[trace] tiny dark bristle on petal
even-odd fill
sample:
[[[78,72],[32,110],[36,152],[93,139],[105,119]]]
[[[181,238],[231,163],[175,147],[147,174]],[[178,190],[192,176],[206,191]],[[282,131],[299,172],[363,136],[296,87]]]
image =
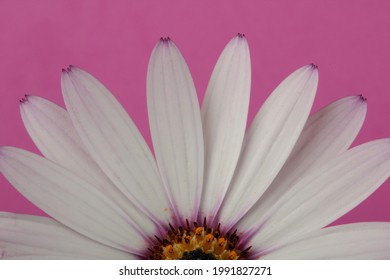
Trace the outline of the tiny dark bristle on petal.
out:
[[[71,72],[71,71],[74,66],[72,65],[70,65],[66,68],[62,68],[62,73],[67,73]]]
[[[237,37],[242,38],[246,37],[245,36],[245,34],[243,33],[239,33],[238,32]]]
[[[357,96],[361,97],[360,98],[360,99],[362,102],[366,102],[367,100],[367,98],[366,98],[361,94]]]
[[[155,237],[159,243],[163,245],[163,241],[157,236],[155,234],[154,238]]]
[[[176,230],[169,222],[169,226],[173,233],[176,234]]]
[[[171,41],[170,37],[162,37],[161,36],[160,41],[165,43]]]
[[[310,64],[313,70],[316,69],[318,69],[318,65],[317,65],[313,63]]]
[[[24,97],[19,100],[20,104],[24,104],[24,103],[28,102],[29,95],[26,94]]]

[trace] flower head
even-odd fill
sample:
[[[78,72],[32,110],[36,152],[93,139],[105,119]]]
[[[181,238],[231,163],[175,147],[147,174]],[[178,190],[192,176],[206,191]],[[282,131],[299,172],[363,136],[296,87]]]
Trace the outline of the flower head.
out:
[[[318,68],[311,64],[298,69],[284,80],[268,98],[247,130],[246,125],[250,93],[251,73],[249,48],[245,37],[239,33],[224,49],[213,71],[201,110],[189,69],[176,46],[169,38],[158,42],[151,56],[147,77],[147,100],[154,155],[127,113],[110,92],[91,75],[77,67],[72,66],[62,71],[62,88],[66,110],[42,98],[29,96],[20,101],[21,115],[27,130],[44,157],[12,147],[0,147],[0,171],[21,193],[52,217],[48,218],[8,213],[0,213],[0,255],[4,258],[87,258],[222,259],[273,258],[390,258],[390,223],[361,223],[324,228],[330,223],[356,206],[379,187],[390,175],[390,140],[384,138],[349,149],[363,122],[366,111],[366,100],[360,96],[342,98],[309,117],[318,82]]]

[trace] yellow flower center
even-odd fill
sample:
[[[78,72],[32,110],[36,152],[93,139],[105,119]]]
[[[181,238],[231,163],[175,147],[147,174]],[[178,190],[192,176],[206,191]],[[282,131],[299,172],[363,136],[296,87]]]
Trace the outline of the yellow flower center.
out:
[[[239,250],[239,238],[236,230],[232,233],[226,233],[225,235],[221,235],[220,228],[220,224],[218,224],[217,228],[214,230],[206,225],[206,221],[205,219],[202,226],[195,222],[192,228],[187,220],[186,222],[187,226],[186,228],[180,226],[176,228],[169,224],[170,229],[166,235],[162,238],[155,236],[158,242],[149,248],[149,259],[168,260],[200,259],[223,260],[231,260],[244,259],[250,248],[250,246],[244,250]]]

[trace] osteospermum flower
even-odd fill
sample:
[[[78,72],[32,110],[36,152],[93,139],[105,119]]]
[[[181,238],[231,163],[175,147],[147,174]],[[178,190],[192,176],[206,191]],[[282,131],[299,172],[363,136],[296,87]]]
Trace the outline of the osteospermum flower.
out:
[[[349,149],[363,122],[366,111],[366,100],[360,96],[347,97],[333,103],[309,117],[317,86],[318,70],[314,65],[304,66],[287,77],[269,97],[246,132],[251,76],[249,49],[245,38],[239,34],[224,49],[212,73],[201,111],[189,69],[176,46],[168,39],[161,39],[152,53],[147,78],[147,96],[150,125],[155,158],[127,113],[104,86],[89,74],[73,65],[62,72],[62,87],[66,110],[42,98],[29,95],[21,101],[21,114],[26,128],[44,157],[12,147],[0,147],[0,170],[16,189],[53,218],[5,213],[0,214],[0,256],[4,258],[20,258],[143,259],[191,259],[322,258],[390,258],[390,223],[360,223],[323,228],[360,203],[388,178],[390,170],[390,139],[377,140]]]

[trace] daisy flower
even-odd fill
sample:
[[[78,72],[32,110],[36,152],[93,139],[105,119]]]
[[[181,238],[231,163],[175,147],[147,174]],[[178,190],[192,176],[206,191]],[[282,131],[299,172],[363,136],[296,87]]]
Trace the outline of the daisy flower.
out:
[[[150,149],[127,113],[110,92],[92,76],[79,68],[72,66],[62,72],[62,90],[67,110],[41,98],[30,95],[20,101],[21,114],[26,129],[44,157],[13,147],[0,147],[0,170],[18,191],[53,218],[5,213],[0,213],[0,257],[8,259],[291,259],[347,259],[390,258],[390,223],[359,223],[330,227],[326,226],[356,206],[372,193],[390,176],[390,139],[380,139],[349,149],[363,122],[366,112],[366,100],[361,96],[346,97],[309,116],[318,83],[318,68],[314,65],[304,66],[287,77],[268,98],[247,130],[246,125],[250,93],[251,73],[249,48],[245,37],[239,33],[224,49],[213,71],[201,110],[189,69],[179,51],[169,38],[159,40],[151,56],[147,76],[147,103],[154,154]]]

